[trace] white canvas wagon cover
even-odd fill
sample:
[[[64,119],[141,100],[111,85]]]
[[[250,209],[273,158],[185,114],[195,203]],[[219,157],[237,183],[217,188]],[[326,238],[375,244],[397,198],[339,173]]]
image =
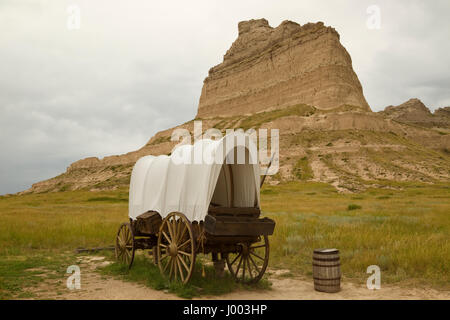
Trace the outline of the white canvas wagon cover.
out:
[[[156,211],[164,218],[170,213],[175,211],[183,213],[191,221],[203,221],[208,212],[210,203],[221,206],[246,207],[260,207],[260,171],[257,156],[256,146],[250,136],[238,131],[227,135],[219,140],[203,139],[196,142],[192,145],[182,145],[175,148],[170,156],[146,156],[139,159],[134,166],[131,177],[129,195],[129,217],[134,220],[138,216],[150,210]]]

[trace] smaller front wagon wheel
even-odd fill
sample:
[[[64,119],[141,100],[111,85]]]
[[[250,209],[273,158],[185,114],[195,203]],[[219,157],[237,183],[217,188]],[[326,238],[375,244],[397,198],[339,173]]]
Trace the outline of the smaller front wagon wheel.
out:
[[[115,244],[115,255],[117,260],[131,268],[134,258],[135,252],[135,248],[134,235],[130,223],[122,223],[117,233]]]

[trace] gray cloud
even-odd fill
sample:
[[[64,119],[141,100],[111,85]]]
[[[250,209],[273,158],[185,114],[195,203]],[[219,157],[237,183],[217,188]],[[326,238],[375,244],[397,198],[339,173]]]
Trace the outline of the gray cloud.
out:
[[[0,194],[26,189],[34,182],[60,174],[72,162],[84,157],[118,154],[138,149],[156,132],[192,119],[195,115],[203,79],[211,67],[221,62],[223,55],[237,36],[237,23],[242,20],[265,17],[273,27],[287,19],[302,23],[321,21],[336,28],[341,35],[341,41],[352,56],[354,68],[361,80],[367,100],[375,112],[390,104],[398,104],[412,97],[418,97],[433,109],[450,104],[448,71],[450,62],[447,56],[450,25],[446,16],[450,8],[448,1],[377,1],[381,11],[381,30],[368,30],[366,9],[373,1],[229,1],[225,4],[206,0],[191,2],[109,1],[74,0],[69,2],[3,0],[0,7]],[[68,31],[66,27],[68,3],[79,4],[81,11],[81,30]]]

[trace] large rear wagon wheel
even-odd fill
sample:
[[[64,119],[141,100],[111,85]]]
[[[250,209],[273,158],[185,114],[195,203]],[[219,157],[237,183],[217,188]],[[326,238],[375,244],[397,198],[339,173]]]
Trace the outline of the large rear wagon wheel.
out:
[[[135,246],[134,235],[130,223],[122,223],[119,229],[116,237],[115,248],[115,255],[117,260],[122,263],[128,265],[128,268],[131,268],[134,260],[135,250]]]
[[[171,280],[180,281],[185,284],[189,281],[192,275],[195,263],[195,240],[193,236],[192,225],[182,213],[174,212],[168,215],[163,221],[158,235],[157,252],[158,265],[162,274],[166,276]]]
[[[226,262],[230,272],[237,282],[249,284],[258,282],[262,277],[267,267],[269,258],[269,243],[268,236],[260,236],[259,241],[252,243],[242,243],[238,244],[238,249],[236,253],[229,253],[226,257]]]

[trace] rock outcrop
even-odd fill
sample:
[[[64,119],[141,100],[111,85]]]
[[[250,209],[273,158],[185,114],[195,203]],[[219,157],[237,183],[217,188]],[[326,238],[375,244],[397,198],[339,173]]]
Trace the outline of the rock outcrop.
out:
[[[300,104],[307,104],[323,110],[328,110],[347,105],[363,111],[371,111],[364,97],[362,87],[352,67],[351,57],[339,41],[340,37],[334,28],[324,26],[322,22],[306,24],[302,26],[294,22],[285,21],[275,28],[270,27],[266,19],[239,22],[239,36],[226,53],[222,63],[210,69],[208,77],[205,79],[200,99],[197,117],[202,118],[248,114]]]
[[[419,99],[415,98],[407,101],[397,106],[389,106],[385,108],[385,110],[379,113],[390,119],[403,123],[411,124],[430,128],[434,127],[443,128],[450,128],[450,107],[441,108],[436,110],[434,115]]]
[[[450,120],[450,106],[447,107],[439,108],[434,112],[434,114],[435,116],[449,118]]]

